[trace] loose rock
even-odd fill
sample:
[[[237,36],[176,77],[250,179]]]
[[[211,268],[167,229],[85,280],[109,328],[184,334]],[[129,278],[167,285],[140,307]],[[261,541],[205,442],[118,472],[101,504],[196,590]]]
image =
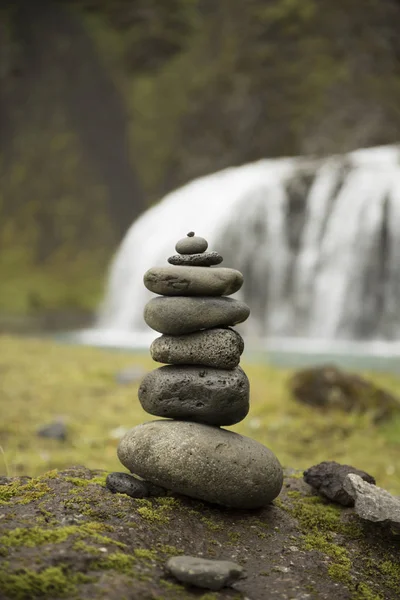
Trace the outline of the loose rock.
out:
[[[223,257],[218,252],[212,251],[214,252],[201,253],[197,254],[185,255],[174,255],[168,258],[168,262],[173,265],[194,266],[202,266],[206,267],[220,264],[223,260]]]
[[[241,421],[247,415],[249,408],[249,384],[247,376],[240,367],[230,370],[223,370],[193,366],[175,366],[171,365],[159,368],[147,374],[139,388],[138,396],[142,406],[145,411],[156,416],[194,421],[214,425],[232,425]]]
[[[304,471],[304,479],[309,485],[315,489],[322,495],[334,502],[347,506],[354,506],[354,498],[345,490],[344,485],[348,474],[352,473],[357,475],[370,484],[375,484],[375,479],[370,475],[363,471],[347,465],[343,465],[333,461],[324,461]]]
[[[239,333],[231,329],[215,328],[181,336],[174,336],[164,335],[153,341],[150,348],[150,352],[153,360],[161,363],[181,365],[203,365],[216,368],[225,369],[233,369],[239,364],[241,355],[244,348],[243,340]]]
[[[243,509],[253,509],[265,506],[278,496],[282,487],[283,477],[282,467],[273,452],[254,440],[230,431],[192,422],[162,420],[145,423],[134,428],[123,437],[118,448],[118,457],[125,467],[143,478],[172,491],[208,502]]]
[[[243,322],[248,318],[250,310],[244,302],[226,297],[217,298],[211,297],[164,297],[154,298],[147,303],[144,310],[144,319],[148,326],[161,333],[172,335],[180,335],[217,327],[230,326]]]
[[[166,564],[166,568],[175,578],[184,583],[198,587],[216,591],[229,586],[243,576],[244,571],[242,567],[234,562],[221,560],[213,560],[189,556],[176,556],[169,559]]]
[[[180,254],[186,255],[190,255],[203,253],[207,250],[208,246],[207,240],[201,237],[197,236],[188,236],[187,237],[180,239],[177,243],[175,247],[176,252]]]
[[[144,482],[127,473],[121,472],[115,472],[109,474],[106,479],[106,486],[114,493],[122,493],[134,498],[142,498],[150,496],[148,488]]]
[[[393,534],[400,535],[400,500],[391,495],[390,493],[383,489],[366,482],[356,474],[349,474],[346,478],[344,485],[345,490],[353,499],[355,503],[355,511],[362,519],[373,522],[379,522],[388,526]]]
[[[37,430],[37,435],[41,437],[50,438],[55,439],[61,441],[65,441],[67,438],[67,427],[64,421],[59,420],[49,424],[42,427]]]
[[[318,367],[302,370],[294,375],[289,384],[291,390],[295,398],[301,402],[319,408],[338,408],[348,412],[353,411],[363,412],[368,411],[374,413],[376,422],[400,410],[400,400],[383,389],[376,387],[373,383],[354,374],[343,371],[334,366],[329,366]]]
[[[219,267],[212,269],[205,267],[175,266],[169,266],[165,267],[155,267],[148,270],[144,276],[144,283],[147,289],[159,295],[172,296],[225,296],[230,295],[238,291],[241,287],[243,283],[243,275],[238,271],[234,269]]]

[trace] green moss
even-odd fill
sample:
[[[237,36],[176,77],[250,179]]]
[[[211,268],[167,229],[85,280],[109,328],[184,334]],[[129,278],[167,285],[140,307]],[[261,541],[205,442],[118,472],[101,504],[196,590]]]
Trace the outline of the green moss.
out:
[[[70,597],[76,594],[78,584],[92,581],[93,579],[82,574],[74,574],[65,569],[60,566],[56,567],[50,567],[40,572],[36,572],[28,569],[24,569],[17,573],[13,573],[0,571],[0,589],[6,596],[15,600],[30,600],[33,598],[49,598],[50,600],[60,597]]]
[[[80,538],[90,538],[102,543],[111,543],[125,548],[125,544],[121,543],[101,534],[100,532],[111,531],[112,527],[95,522],[89,522],[78,526],[74,525],[59,527],[53,529],[49,528],[33,527],[17,528],[0,537],[0,543],[6,547],[17,547],[21,546],[30,547],[34,547],[45,544],[61,543],[66,540],[71,536],[77,536]]]
[[[134,575],[133,567],[134,567],[136,561],[134,556],[129,555],[119,552],[115,552],[95,562],[91,566],[92,568],[97,570],[114,570],[127,575]]]
[[[137,509],[138,514],[144,519],[153,523],[161,523],[165,524],[169,522],[169,518],[167,514],[168,510],[179,506],[179,502],[175,498],[169,497],[161,497],[151,501],[147,499],[136,499],[136,503],[140,505]]]
[[[229,544],[237,544],[240,540],[240,533],[236,531],[229,531],[228,534]]]
[[[90,479],[86,479],[77,477],[64,477],[65,481],[67,481],[78,487],[86,487],[92,485],[100,485],[105,487],[106,479],[108,473],[104,473],[106,474],[100,476],[94,477]]]
[[[156,547],[158,552],[168,555],[173,556],[181,554],[185,553],[183,551],[183,550],[176,548],[175,546],[158,543],[157,543]]]
[[[30,480],[27,484],[22,484],[17,481],[4,485],[0,485],[0,505],[8,504],[11,500],[18,504],[27,504],[40,498],[51,492],[51,488],[40,478]]]
[[[400,563],[396,564],[390,560],[385,560],[376,564],[376,566],[382,575],[384,576],[385,580],[389,586],[396,590],[400,590]]]
[[[374,593],[367,584],[359,583],[356,590],[351,597],[351,600],[385,600],[379,595]]]
[[[151,561],[156,560],[157,556],[157,552],[154,550],[147,549],[143,548],[138,548],[134,549],[134,554],[136,558],[149,560]]]
[[[202,517],[201,516],[200,521],[206,525],[209,530],[214,531],[221,531],[223,528],[221,524],[216,523],[210,519],[206,517]]]
[[[153,523],[161,523],[165,524],[169,522],[169,518],[163,513],[147,506],[142,506],[137,509],[138,514],[144,519]]]

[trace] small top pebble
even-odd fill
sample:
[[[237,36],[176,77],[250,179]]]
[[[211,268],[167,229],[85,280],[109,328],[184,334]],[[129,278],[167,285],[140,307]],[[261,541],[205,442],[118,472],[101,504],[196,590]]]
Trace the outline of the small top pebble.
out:
[[[189,255],[202,253],[206,251],[208,247],[208,243],[203,237],[195,236],[195,232],[189,232],[186,237],[179,240],[176,245],[175,248],[178,253],[184,255]]]

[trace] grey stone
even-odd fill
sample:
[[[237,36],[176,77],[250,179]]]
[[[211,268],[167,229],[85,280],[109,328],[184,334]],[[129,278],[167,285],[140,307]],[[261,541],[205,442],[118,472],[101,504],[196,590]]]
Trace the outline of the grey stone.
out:
[[[163,335],[153,341],[150,348],[150,352],[153,360],[162,363],[184,365],[202,365],[222,369],[233,369],[239,364],[241,355],[244,348],[243,340],[239,333],[231,329],[215,328],[181,336],[177,336]]]
[[[400,500],[385,490],[376,486],[366,482],[359,476],[355,474],[348,474],[344,483],[344,487],[347,492],[353,499],[355,503],[355,511],[362,519],[376,523],[379,522],[388,526],[395,535],[400,535]]]
[[[206,267],[220,264],[223,260],[223,257],[218,253],[214,251],[209,252],[187,255],[174,255],[168,258],[168,262],[173,265],[194,266],[202,266]]]
[[[106,486],[114,493],[122,493],[134,498],[143,498],[149,496],[149,490],[145,483],[137,478],[127,473],[121,472],[115,472],[109,474],[106,479]]]
[[[67,438],[67,427],[63,420],[58,420],[42,427],[37,430],[37,436],[55,439],[61,441],[65,441]]]
[[[170,558],[165,565],[167,570],[179,581],[196,587],[208,589],[216,591],[229,586],[243,576],[245,570],[241,566],[231,561],[206,559],[190,556],[176,556]]]
[[[225,296],[230,295],[236,292],[242,287],[243,281],[243,275],[238,271],[234,269],[219,267],[214,268],[204,267],[176,266],[169,266],[165,267],[154,267],[147,271],[144,276],[144,283],[147,289],[156,294],[168,296]]]
[[[144,311],[144,319],[148,326],[161,333],[172,335],[181,335],[201,330],[224,326],[231,326],[244,321],[248,318],[250,311],[248,306],[242,301],[224,297],[217,298],[213,297],[165,297],[152,298],[146,305]]]
[[[158,497],[166,495],[166,490],[149,482],[140,479],[130,474],[122,472],[113,472],[108,475],[106,479],[106,486],[114,493],[122,493],[134,498],[142,498],[150,496]]]
[[[140,385],[138,394],[141,405],[146,412],[161,417],[190,420],[213,425],[232,425],[244,419],[249,409],[249,384],[247,376],[240,367],[230,370],[224,370],[191,366],[164,366],[147,374]]]
[[[144,423],[134,428],[123,437],[118,448],[118,457],[122,464],[129,470],[157,485],[175,492],[208,502],[241,509],[255,509],[265,506],[278,496],[282,487],[283,477],[282,467],[273,452],[266,447],[252,439],[227,430],[193,422],[163,420]]]
[[[201,237],[197,236],[188,236],[187,237],[180,239],[177,243],[175,247],[176,252],[183,255],[191,255],[196,254],[203,253],[207,250],[208,246],[207,240]]]
[[[348,474],[353,473],[359,476],[368,483],[375,484],[375,479],[370,475],[365,472],[348,465],[343,465],[333,461],[324,461],[304,471],[304,481],[315,489],[322,495],[334,502],[340,503],[345,506],[354,506],[354,499],[347,492],[344,488],[344,483]]]

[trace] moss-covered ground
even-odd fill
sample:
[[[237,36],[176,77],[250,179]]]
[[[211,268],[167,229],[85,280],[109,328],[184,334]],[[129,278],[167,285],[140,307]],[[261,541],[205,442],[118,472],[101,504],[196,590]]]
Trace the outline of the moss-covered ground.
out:
[[[122,470],[115,453],[118,441],[124,430],[151,418],[142,409],[137,398],[138,382],[125,385],[117,382],[116,376],[121,370],[132,367],[146,371],[157,366],[146,353],[138,354],[64,345],[49,341],[2,336],[0,340],[0,474],[36,476],[51,469],[80,464],[92,469]],[[251,410],[245,421],[231,428],[256,439],[272,448],[285,466],[303,469],[323,460],[336,460],[365,470],[377,478],[377,484],[400,496],[400,418],[397,416],[375,425],[373,411],[364,415],[344,413],[338,410],[320,413],[317,409],[299,404],[290,396],[287,383],[292,371],[272,367],[266,364],[243,363],[251,385]],[[37,437],[38,428],[60,417],[65,419],[68,433],[66,442]],[[370,373],[371,380],[393,393],[400,395],[400,380],[393,376]]]

